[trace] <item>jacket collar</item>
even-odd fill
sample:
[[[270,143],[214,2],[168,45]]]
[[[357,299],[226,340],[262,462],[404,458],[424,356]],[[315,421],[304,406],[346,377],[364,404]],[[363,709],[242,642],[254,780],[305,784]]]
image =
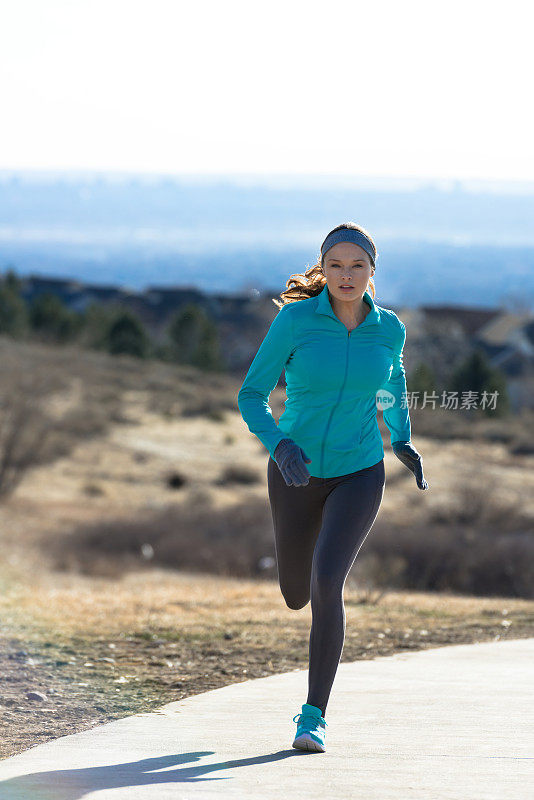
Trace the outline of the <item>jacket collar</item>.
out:
[[[338,321],[341,321],[334,312],[330,300],[327,284],[325,283],[324,287],[317,296],[318,300],[315,311],[318,313],[327,315]],[[364,301],[371,307],[371,311],[359,326],[376,324],[380,324],[380,313],[378,307],[376,306],[370,293],[366,290],[363,296]]]

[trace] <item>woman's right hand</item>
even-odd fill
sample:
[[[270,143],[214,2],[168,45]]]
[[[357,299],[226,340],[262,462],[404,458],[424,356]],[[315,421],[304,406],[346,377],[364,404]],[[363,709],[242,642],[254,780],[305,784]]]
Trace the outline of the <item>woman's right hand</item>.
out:
[[[281,440],[275,449],[274,454],[274,458],[287,485],[303,486],[309,483],[310,474],[304,462],[311,462],[311,460],[297,444],[291,438],[286,438]]]

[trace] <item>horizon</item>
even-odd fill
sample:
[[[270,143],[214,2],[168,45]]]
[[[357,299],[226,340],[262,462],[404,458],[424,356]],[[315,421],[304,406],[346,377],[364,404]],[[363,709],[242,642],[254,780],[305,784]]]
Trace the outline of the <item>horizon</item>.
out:
[[[195,185],[222,182],[237,186],[264,187],[271,185],[277,188],[340,188],[373,191],[405,192],[431,188],[443,192],[461,191],[475,193],[517,194],[524,195],[534,194],[534,179],[478,178],[445,178],[435,175],[420,177],[409,175],[399,175],[331,173],[302,173],[274,172],[269,174],[258,172],[204,172],[136,170],[83,168],[0,168],[0,181],[22,176],[44,181],[58,179],[75,180],[92,179],[107,179],[111,182],[122,182],[135,179],[149,183],[165,181]]]
[[[137,288],[118,282],[96,282],[50,274],[29,273],[25,275],[19,274],[13,264],[3,268],[0,265],[0,280],[4,280],[8,272],[12,271],[17,279],[21,281],[45,281],[55,283],[63,283],[90,289],[99,288],[108,290],[115,289],[129,294],[142,296],[150,292],[197,292],[203,296],[235,297],[254,296],[257,300],[260,296],[267,297],[281,292],[275,287],[258,289],[254,288],[242,288],[224,293],[219,290],[209,291],[197,285],[171,284],[147,284],[141,288]],[[521,315],[525,312],[534,318],[534,307],[526,309],[507,311],[498,303],[483,305],[475,305],[456,302],[419,302],[412,306],[402,303],[392,303],[392,307],[416,309],[460,309],[477,313],[484,312],[495,312],[508,313]],[[375,303],[380,307],[384,307],[380,302]]]

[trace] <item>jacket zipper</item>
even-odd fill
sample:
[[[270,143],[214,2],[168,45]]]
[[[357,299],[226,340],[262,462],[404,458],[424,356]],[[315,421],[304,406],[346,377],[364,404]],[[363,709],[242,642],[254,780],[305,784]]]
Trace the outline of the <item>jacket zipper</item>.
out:
[[[321,475],[323,474],[324,462],[324,450],[331,421],[336,407],[339,403],[344,389],[348,372],[348,366],[350,347],[350,338],[351,330],[347,330],[347,337],[346,341],[347,345],[346,350],[346,354],[345,373],[342,385],[336,402],[331,410],[321,447],[321,454],[320,467]]]

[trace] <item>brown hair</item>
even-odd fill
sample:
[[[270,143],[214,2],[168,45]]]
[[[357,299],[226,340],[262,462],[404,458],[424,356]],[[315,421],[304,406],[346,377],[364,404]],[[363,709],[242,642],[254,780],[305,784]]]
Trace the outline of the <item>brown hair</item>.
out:
[[[271,299],[280,308],[286,304],[318,295],[327,283],[326,276],[322,273],[323,263],[323,258],[320,251],[317,262],[312,266],[307,268],[304,273],[293,274],[286,282],[287,289],[280,293],[281,302],[275,298]],[[374,253],[374,263],[378,255],[375,244],[369,232],[359,225],[353,222],[346,222],[335,227],[326,236],[335,231],[343,229],[353,229],[361,232],[370,240]],[[374,300],[375,294],[374,280],[370,277],[367,289]]]

